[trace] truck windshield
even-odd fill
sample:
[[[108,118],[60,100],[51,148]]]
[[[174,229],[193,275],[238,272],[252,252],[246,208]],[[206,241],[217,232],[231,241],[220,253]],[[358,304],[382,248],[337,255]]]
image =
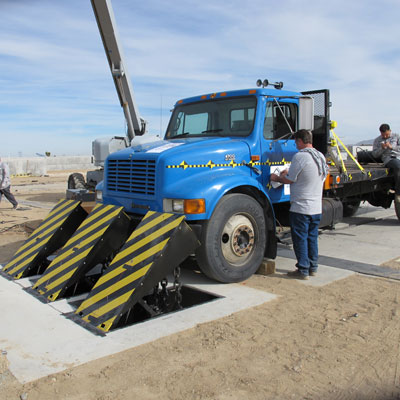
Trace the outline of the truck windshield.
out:
[[[174,110],[169,124],[165,138],[170,139],[186,137],[227,136],[247,136],[252,132],[254,124],[256,107],[257,102],[255,96],[245,97],[225,99],[209,100],[195,103],[178,105]]]

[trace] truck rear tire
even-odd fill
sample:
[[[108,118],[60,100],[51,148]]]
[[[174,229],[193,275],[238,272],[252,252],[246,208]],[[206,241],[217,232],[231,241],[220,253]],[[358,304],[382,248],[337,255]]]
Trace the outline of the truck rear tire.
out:
[[[262,207],[254,198],[243,194],[228,194],[222,198],[216,207],[209,221],[202,227],[201,244],[196,254],[199,265],[204,274],[213,279],[224,283],[239,282],[247,279],[256,272],[263,259],[267,240],[265,219]]]
[[[86,186],[84,176],[80,173],[74,173],[70,175],[68,179],[68,189],[86,189]]]
[[[343,216],[346,217],[350,217],[354,215],[357,211],[360,205],[360,201],[354,201],[350,202],[347,202],[343,203]]]

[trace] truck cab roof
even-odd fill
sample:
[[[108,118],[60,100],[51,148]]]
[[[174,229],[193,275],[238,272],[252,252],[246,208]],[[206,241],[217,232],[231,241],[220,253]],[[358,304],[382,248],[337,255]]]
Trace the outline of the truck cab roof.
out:
[[[176,102],[175,106],[185,104],[214,99],[232,97],[236,97],[253,95],[260,96],[267,96],[279,98],[286,97],[292,97],[297,98],[303,95],[298,92],[283,90],[263,88],[255,88],[253,89],[245,89],[229,91],[225,91],[205,94],[188,98],[182,99]]]

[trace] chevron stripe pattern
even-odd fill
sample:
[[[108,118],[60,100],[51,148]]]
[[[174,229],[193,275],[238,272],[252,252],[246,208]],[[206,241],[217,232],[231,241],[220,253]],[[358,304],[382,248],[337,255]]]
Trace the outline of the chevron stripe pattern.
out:
[[[60,253],[52,262],[33,287],[41,295],[45,297],[50,301],[56,300],[60,294],[77,281],[78,276],[82,276],[82,270],[88,270],[87,258],[97,243],[102,240],[102,237],[115,218],[122,212],[123,208],[111,205],[97,204],[90,214],[83,222],[62,249]]]
[[[149,211],[145,216],[111,263],[106,274],[99,279],[89,294],[88,298],[84,300],[75,313],[88,323],[105,332],[118,322],[120,316],[132,306],[129,302],[135,291],[150,274],[153,264],[162,254],[171,236],[185,218],[176,214],[160,213]]]
[[[49,241],[62,226],[71,214],[80,204],[80,202],[72,200],[60,200],[39,226],[19,249],[11,260],[7,263],[3,269],[4,272],[16,279],[21,278],[27,270],[35,264],[39,256],[43,257],[43,253],[51,255],[46,253],[46,247]]]

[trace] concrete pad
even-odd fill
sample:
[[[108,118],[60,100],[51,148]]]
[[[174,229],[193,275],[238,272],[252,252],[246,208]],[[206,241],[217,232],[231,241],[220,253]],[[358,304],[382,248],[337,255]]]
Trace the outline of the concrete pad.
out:
[[[348,277],[355,274],[355,272],[337,268],[321,265],[319,265],[317,275],[309,278],[309,280],[296,280],[300,283],[305,285],[318,287],[327,285],[331,283]],[[284,276],[289,271],[295,270],[295,260],[288,258],[278,256],[275,261],[276,261],[276,267],[277,273]],[[296,279],[289,277],[286,278],[295,280]]]
[[[400,271],[387,267],[382,267],[381,265],[399,257],[400,251],[397,245],[400,238],[399,228],[400,224],[394,213],[393,207],[387,210],[378,207],[366,206],[353,217],[344,219],[352,222],[341,229],[323,230],[319,236],[319,263],[323,266],[358,272],[374,276],[380,276],[395,279],[400,279]],[[287,263],[294,269],[295,258],[292,246],[286,246],[278,245],[278,255],[287,259]],[[278,270],[280,266],[277,262]]]
[[[63,316],[62,313],[71,311],[70,305],[64,300],[50,304],[44,304],[25,291],[22,286],[27,286],[26,281],[21,284],[0,277],[0,303],[3,310],[0,328],[0,349],[7,351],[7,357],[10,364],[10,370],[21,383],[27,382],[106,356],[194,327],[198,324],[214,320],[248,308],[256,306],[276,298],[276,295],[254,289],[238,284],[219,284],[191,271],[182,271],[182,284],[222,297],[213,301],[172,313],[108,333],[105,337],[97,336]]]
[[[377,265],[382,264],[399,256],[400,251],[397,245],[400,239],[399,229],[400,225],[396,216],[386,216],[386,210],[382,210],[383,218],[364,225],[350,226],[346,229],[340,230],[326,231],[321,234],[319,238],[319,251],[320,255],[334,257]]]
[[[355,218],[360,217],[366,214],[370,218],[374,218],[379,219],[389,217],[394,215],[395,213],[394,207],[392,202],[391,207],[387,209],[380,207],[373,206],[367,202],[363,202],[365,203],[362,203],[354,216],[349,218]]]

